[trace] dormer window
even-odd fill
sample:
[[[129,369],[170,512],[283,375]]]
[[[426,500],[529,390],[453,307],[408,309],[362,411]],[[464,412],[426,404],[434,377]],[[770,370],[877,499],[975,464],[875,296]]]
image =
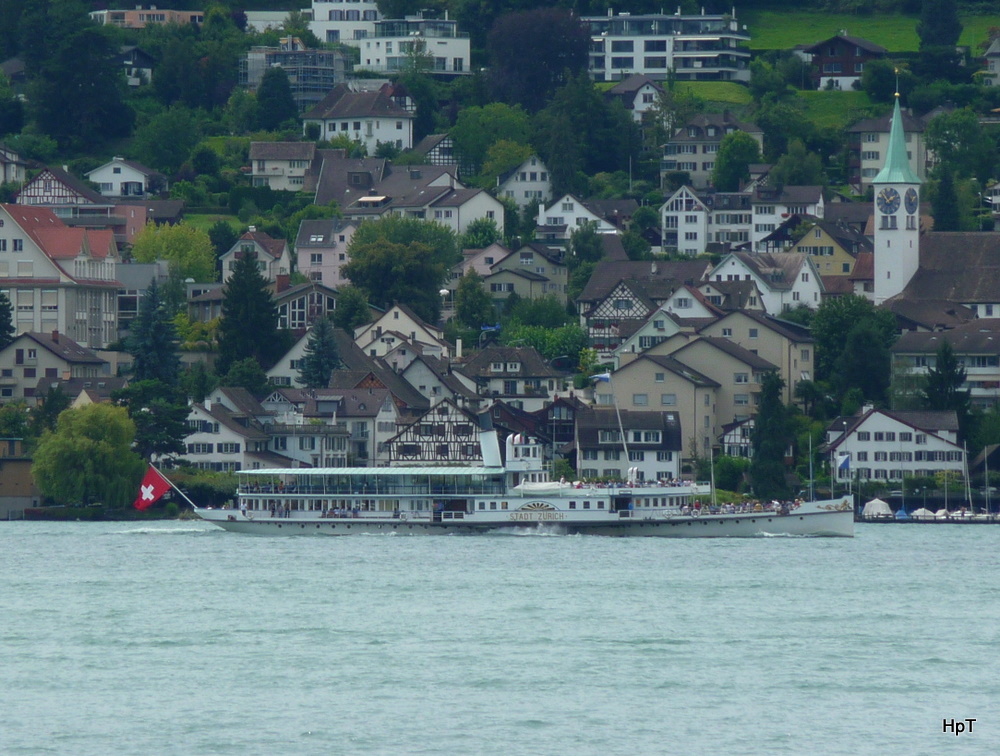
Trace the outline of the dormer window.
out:
[[[504,368],[504,363],[500,362],[491,362],[491,372],[503,372]]]

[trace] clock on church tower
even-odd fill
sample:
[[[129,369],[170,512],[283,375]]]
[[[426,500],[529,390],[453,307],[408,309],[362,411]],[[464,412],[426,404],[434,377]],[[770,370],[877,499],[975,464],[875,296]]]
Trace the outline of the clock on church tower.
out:
[[[876,204],[881,212],[890,215],[896,213],[900,206],[901,199],[898,191],[891,187],[886,187],[879,192],[876,199]]]

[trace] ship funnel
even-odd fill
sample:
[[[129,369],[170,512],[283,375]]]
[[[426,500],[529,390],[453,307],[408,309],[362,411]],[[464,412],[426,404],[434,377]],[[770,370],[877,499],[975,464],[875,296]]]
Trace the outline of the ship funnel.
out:
[[[491,419],[488,412],[482,412],[478,417],[480,429],[479,436],[482,457],[485,467],[492,467],[499,468],[503,466],[501,457],[499,444],[496,430],[493,428]]]

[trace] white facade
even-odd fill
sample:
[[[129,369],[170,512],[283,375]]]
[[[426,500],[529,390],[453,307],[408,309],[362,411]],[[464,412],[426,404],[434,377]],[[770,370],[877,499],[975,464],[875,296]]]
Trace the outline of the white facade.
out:
[[[709,239],[710,212],[707,206],[690,187],[684,186],[677,190],[660,208],[662,238],[664,247],[675,247],[680,254],[695,256],[704,252]]]
[[[752,225],[750,231],[750,239],[753,250],[760,250],[764,238],[775,231],[779,225],[793,215],[807,215],[819,218],[824,218],[825,205],[821,188],[817,187],[815,192],[805,192],[797,191],[808,187],[789,187],[784,191],[776,193],[766,189],[758,189],[751,200]]]
[[[361,53],[359,68],[380,73],[397,73],[412,67],[415,60],[423,59],[427,66],[426,73],[470,73],[471,49],[469,36],[458,31],[457,22],[446,19],[424,19],[419,16],[376,21],[372,32],[364,39],[344,40],[349,44],[359,48]]]
[[[375,0],[312,0],[312,20],[309,28],[322,42],[331,43],[341,42],[346,43],[355,43],[374,34],[375,24],[381,17]]]
[[[519,166],[504,176],[498,177],[498,195],[514,200],[520,210],[547,202],[551,196],[552,190],[551,175],[546,165],[537,155],[534,155]]]
[[[573,230],[587,223],[595,223],[597,233],[603,234],[608,233],[617,234],[618,230],[615,226],[592,212],[579,199],[568,193],[546,207],[543,203],[539,204],[536,222],[538,226],[559,227],[566,226],[565,238],[568,239]]]
[[[890,414],[870,409],[858,425],[843,436],[833,441],[830,450],[833,464],[837,465],[846,453],[851,461],[845,469],[838,468],[837,479],[844,484],[851,478],[901,483],[904,477],[929,477],[940,471],[950,471],[964,477],[965,461],[963,448],[958,444],[955,429],[948,430],[917,427],[902,420],[908,413],[897,412]],[[954,413],[912,413],[916,415],[951,415],[951,426],[955,428]]]
[[[657,80],[664,80],[672,70],[678,80],[710,80],[749,81],[749,34],[742,30],[734,15],[697,15],[689,16],[658,14],[638,15],[623,13],[616,16],[610,8],[607,16],[583,17],[582,22],[590,28],[591,40],[589,70],[591,77],[598,81],[620,80],[638,72]]]
[[[778,282],[760,273],[760,266],[752,265],[737,252],[725,257],[716,268],[712,270],[707,278],[711,281],[735,281],[748,280],[754,282],[761,294],[762,303],[766,312],[772,315],[779,315],[783,312],[802,305],[815,309],[819,307],[824,289],[821,278],[809,256],[792,253],[777,253],[773,255],[749,256],[749,260],[763,260],[796,254],[796,261],[801,264],[795,269],[790,265],[786,270],[788,277]]]

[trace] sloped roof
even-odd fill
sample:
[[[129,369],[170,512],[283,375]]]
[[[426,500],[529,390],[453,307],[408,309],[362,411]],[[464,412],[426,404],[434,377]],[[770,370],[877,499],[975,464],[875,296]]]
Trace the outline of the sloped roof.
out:
[[[809,327],[760,312],[753,310],[737,310],[725,315],[716,322],[724,322],[727,318],[746,317],[771,330],[783,337],[797,343],[814,342]]]
[[[902,333],[890,350],[895,353],[910,353],[935,354],[943,342],[948,342],[957,355],[1000,355],[1000,319],[988,319],[976,319],[947,330],[934,332],[920,331],[911,331]]]
[[[606,91],[605,95],[615,95],[617,96],[630,94],[633,95],[647,84],[662,92],[663,86],[645,74],[633,74],[619,81],[612,87]]]
[[[234,247],[239,255],[240,241],[253,241],[274,259],[279,259],[287,248],[287,241],[283,239],[275,239],[265,232],[257,231],[248,231],[241,235]]]
[[[345,84],[339,84],[318,103],[303,115],[303,120],[376,117],[412,120],[413,115],[399,106],[382,90],[371,92],[354,92]]]
[[[312,247],[325,247],[336,241],[335,236],[347,226],[357,226],[355,222],[337,218],[331,219],[310,219],[301,221],[297,234],[295,242],[296,249]],[[321,238],[314,241],[313,236]]]
[[[95,258],[101,259],[113,254],[117,250],[112,229],[90,229],[81,227],[38,228],[36,235],[42,248],[48,256],[54,259],[74,259],[85,249]]]
[[[798,277],[799,272],[806,263],[808,255],[801,253],[782,252],[778,253],[757,253],[735,252],[731,253],[748,268],[756,273],[768,287],[774,290],[786,290],[791,289]]]
[[[321,165],[316,187],[315,204],[324,206],[334,200],[343,207],[350,205],[359,198],[369,194],[370,188],[379,184],[388,170],[388,161],[383,158],[345,158],[342,150],[322,150],[320,155]],[[351,177],[360,174],[364,180],[361,184],[351,184]]]
[[[673,142],[706,141],[721,141],[727,134],[726,128],[731,128],[753,134],[762,134],[761,128],[755,124],[738,120],[727,111],[723,113],[700,113],[687,120],[684,125],[677,129],[669,141]],[[718,127],[718,133],[713,136],[708,136],[707,129],[711,126]],[[688,136],[689,126],[698,129],[701,133],[695,136]]]
[[[645,443],[629,442],[629,447],[681,450],[682,446],[682,433],[680,415],[675,411],[650,411],[620,410],[621,425],[627,432],[633,430],[661,430],[661,439],[659,443]],[[619,430],[619,413],[612,407],[582,407],[577,410],[577,422],[579,447],[591,447],[600,444],[599,431],[604,430]]]
[[[624,366],[619,370],[628,370],[630,366],[638,364],[643,360],[647,360],[700,387],[717,387],[721,385],[711,378],[694,369],[672,356],[645,354],[640,355],[638,359]]]
[[[249,155],[249,160],[302,160],[310,162],[316,157],[317,150],[315,142],[275,142],[251,141]]]
[[[995,303],[1000,289],[1000,234],[975,232],[936,232],[924,234],[920,240],[920,266],[900,296],[905,299],[918,300],[944,299],[956,303]]]
[[[696,284],[702,280],[711,267],[710,262],[703,260],[665,261],[645,261],[615,260],[598,262],[593,273],[577,301],[584,302],[592,302],[603,299],[610,294],[620,281],[629,280],[638,282],[647,288],[657,282],[661,285],[668,283],[675,287],[684,284]]]
[[[813,52],[820,49],[834,41],[840,40],[873,54],[884,54],[888,52],[886,48],[862,38],[843,34],[838,34],[824,40],[802,48],[806,52]]]
[[[14,340],[23,337],[29,339],[61,359],[69,363],[102,365],[108,363],[90,349],[79,344],[64,334],[58,332],[46,333],[26,331]]]
[[[457,368],[465,375],[474,378],[501,378],[516,375],[520,377],[556,377],[562,374],[552,368],[533,347],[487,347],[470,357],[467,361]],[[501,372],[493,372],[490,365],[494,362],[502,362],[506,368]],[[510,363],[518,363],[520,367],[516,373],[507,372],[506,365]]]
[[[841,435],[825,448],[830,451],[835,450],[856,430],[873,415],[878,414],[891,418],[914,429],[936,435],[944,431],[957,432],[959,428],[958,424],[957,415],[954,411],[909,411],[878,409],[871,409],[850,417],[840,417],[834,420],[827,428],[831,431],[843,431]]]
[[[976,319],[976,311],[960,304],[940,299],[915,301],[894,297],[883,303],[883,307],[893,313],[896,317],[897,323],[902,330],[923,329],[937,331],[958,326]],[[988,322],[985,318],[982,322]]]
[[[42,172],[26,183],[26,186],[45,179],[46,172],[52,175],[52,179],[61,183],[85,199],[92,204],[107,205],[109,200],[76,176],[60,168],[46,167]]]
[[[672,356],[679,356],[683,352],[694,347],[699,343],[705,343],[722,352],[739,360],[753,369],[761,371],[778,370],[778,366],[750,351],[740,346],[728,338],[714,337],[702,335],[697,339],[689,342],[672,353]]]

